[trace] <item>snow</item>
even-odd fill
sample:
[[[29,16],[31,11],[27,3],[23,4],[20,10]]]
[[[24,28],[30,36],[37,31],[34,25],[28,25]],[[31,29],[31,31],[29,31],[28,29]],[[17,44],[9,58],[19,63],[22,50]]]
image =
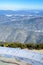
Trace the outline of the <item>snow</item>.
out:
[[[43,65],[43,54],[42,54],[35,52],[31,51],[33,50],[28,50],[17,48],[12,48],[0,47],[0,56],[9,57],[15,57],[21,60],[25,61],[34,65]]]
[[[7,15],[5,16],[11,17],[13,15]]]

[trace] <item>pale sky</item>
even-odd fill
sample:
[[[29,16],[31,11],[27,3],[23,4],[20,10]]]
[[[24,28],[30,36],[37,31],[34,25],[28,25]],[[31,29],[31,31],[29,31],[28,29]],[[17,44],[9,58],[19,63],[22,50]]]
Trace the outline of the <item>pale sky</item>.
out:
[[[25,9],[23,10],[32,9],[43,9],[43,0],[0,0],[0,10],[22,10]]]

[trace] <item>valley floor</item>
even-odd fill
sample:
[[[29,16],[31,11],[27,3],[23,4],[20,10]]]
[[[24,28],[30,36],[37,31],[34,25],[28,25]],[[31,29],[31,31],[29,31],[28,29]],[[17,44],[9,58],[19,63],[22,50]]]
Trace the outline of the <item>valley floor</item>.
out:
[[[30,51],[39,53],[43,54],[43,49],[39,50],[33,49]],[[29,49],[25,48],[27,49],[24,50],[31,50]]]
[[[43,52],[42,54],[43,50],[30,50],[26,48],[27,49],[15,48],[4,47],[0,47],[0,65],[43,65]]]
[[[0,57],[0,65],[32,65],[30,64],[29,64],[23,61],[18,60],[14,58],[10,58]]]
[[[34,49],[30,51],[35,52],[43,54],[43,49],[39,50]],[[27,50],[31,50],[29,49],[24,49]]]
[[[33,49],[35,50],[31,50],[35,52],[42,53],[43,55],[43,49],[39,50],[37,50]]]

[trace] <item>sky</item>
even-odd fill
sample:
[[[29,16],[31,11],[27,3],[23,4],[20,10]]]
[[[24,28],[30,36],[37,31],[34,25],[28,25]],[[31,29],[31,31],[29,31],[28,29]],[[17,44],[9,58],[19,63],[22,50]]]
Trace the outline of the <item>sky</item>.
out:
[[[35,9],[43,9],[43,0],[0,0],[0,10],[22,10]]]

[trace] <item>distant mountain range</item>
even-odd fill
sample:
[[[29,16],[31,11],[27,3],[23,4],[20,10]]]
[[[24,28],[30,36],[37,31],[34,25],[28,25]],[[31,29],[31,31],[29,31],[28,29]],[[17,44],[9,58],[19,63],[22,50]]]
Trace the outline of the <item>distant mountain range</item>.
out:
[[[4,41],[5,43],[5,41],[10,42],[16,42],[29,43],[43,43],[43,10],[26,10],[18,11],[4,10],[0,10],[0,41]]]

